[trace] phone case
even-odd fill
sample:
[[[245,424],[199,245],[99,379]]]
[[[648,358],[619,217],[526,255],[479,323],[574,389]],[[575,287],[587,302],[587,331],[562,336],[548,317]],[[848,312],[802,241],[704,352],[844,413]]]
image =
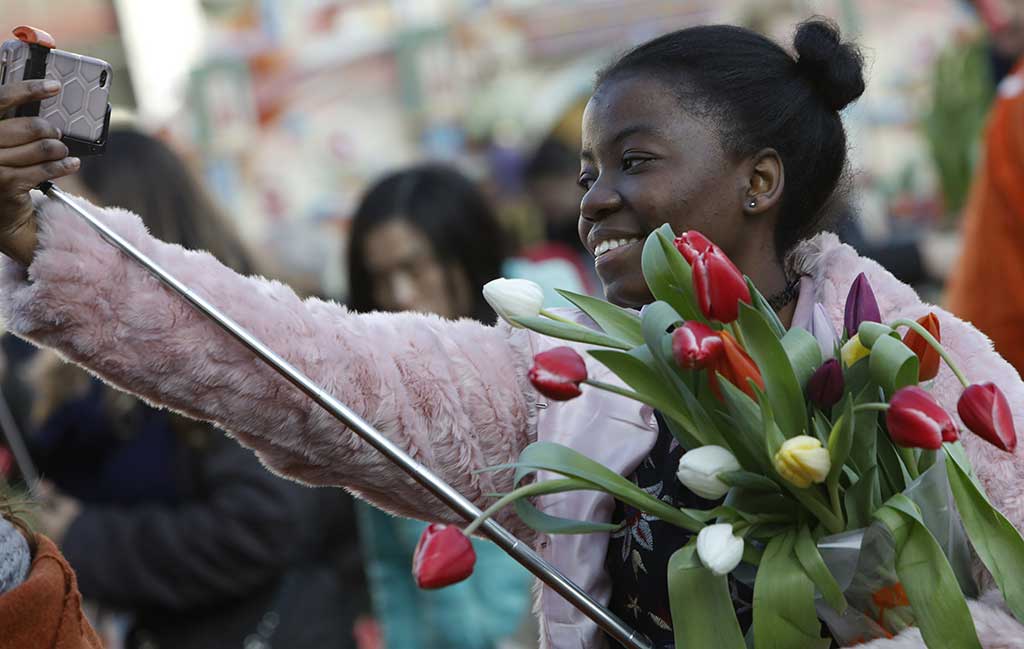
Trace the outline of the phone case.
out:
[[[53,49],[46,52],[45,78],[59,81],[62,85],[61,93],[40,103],[38,115],[60,128],[64,136],[90,143],[101,144],[105,138],[108,110],[109,91],[112,79],[112,71],[109,64],[101,60],[60,50]],[[7,40],[0,48],[0,85],[25,79],[25,69],[30,59],[30,45],[19,40]]]

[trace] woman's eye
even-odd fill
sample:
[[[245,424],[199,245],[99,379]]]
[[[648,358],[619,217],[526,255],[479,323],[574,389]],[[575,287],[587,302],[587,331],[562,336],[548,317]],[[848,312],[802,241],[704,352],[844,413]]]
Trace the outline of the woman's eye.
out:
[[[646,157],[631,157],[629,158],[624,158],[622,163],[622,167],[624,171],[628,171],[644,163],[648,162],[652,160],[652,158]]]
[[[578,178],[577,183],[581,188],[588,191],[593,183],[593,179],[588,175],[584,174]]]

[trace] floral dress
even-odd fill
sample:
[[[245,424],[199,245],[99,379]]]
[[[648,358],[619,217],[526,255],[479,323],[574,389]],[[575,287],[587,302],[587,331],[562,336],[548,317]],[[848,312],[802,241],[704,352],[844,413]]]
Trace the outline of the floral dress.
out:
[[[612,534],[605,564],[613,582],[611,608],[623,621],[650,639],[656,649],[674,649],[674,643],[666,575],[669,557],[691,539],[692,533],[617,501],[612,520],[622,527]],[[658,414],[659,436],[650,454],[629,478],[642,489],[675,507],[707,509],[719,504],[700,497],[686,489],[676,477],[678,463],[684,451]],[[730,589],[741,627],[745,633],[752,623],[752,590],[730,578]]]

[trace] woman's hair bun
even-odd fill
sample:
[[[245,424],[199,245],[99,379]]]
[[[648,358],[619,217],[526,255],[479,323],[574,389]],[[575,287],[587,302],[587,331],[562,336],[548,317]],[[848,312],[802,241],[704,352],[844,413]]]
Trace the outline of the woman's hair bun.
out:
[[[794,47],[797,57],[797,66],[803,76],[808,79],[832,110],[840,111],[861,96],[865,88],[863,73],[863,58],[856,45],[841,42],[839,28],[833,23],[820,17],[799,24],[794,40]]]

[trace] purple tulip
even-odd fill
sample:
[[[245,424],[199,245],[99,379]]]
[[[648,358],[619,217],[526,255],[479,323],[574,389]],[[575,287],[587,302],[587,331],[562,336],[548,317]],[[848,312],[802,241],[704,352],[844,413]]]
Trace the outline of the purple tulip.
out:
[[[862,272],[854,280],[847,297],[844,316],[844,324],[847,336],[851,338],[857,334],[860,324],[865,321],[876,322],[881,322],[881,315],[877,301],[866,276]]]
[[[807,392],[809,399],[822,410],[828,410],[838,403],[843,396],[845,384],[841,364],[836,358],[830,358],[817,369],[808,381]]]

